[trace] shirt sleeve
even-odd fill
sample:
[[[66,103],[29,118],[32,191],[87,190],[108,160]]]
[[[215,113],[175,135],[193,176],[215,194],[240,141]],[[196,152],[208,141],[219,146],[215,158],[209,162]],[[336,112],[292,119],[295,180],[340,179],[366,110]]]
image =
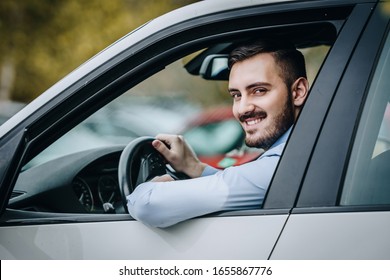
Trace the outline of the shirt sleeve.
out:
[[[210,166],[206,166],[206,167],[203,172],[202,171],[201,177],[212,175],[218,172],[219,170],[220,172],[220,170]]]
[[[277,149],[270,150],[262,155],[258,160],[240,166],[232,167],[220,171],[214,170],[211,175],[193,179],[168,182],[148,182],[140,185],[127,197],[129,213],[136,219],[147,225],[155,227],[167,227],[182,221],[195,217],[219,211],[251,209],[260,208],[278,162],[283,147],[277,147]]]

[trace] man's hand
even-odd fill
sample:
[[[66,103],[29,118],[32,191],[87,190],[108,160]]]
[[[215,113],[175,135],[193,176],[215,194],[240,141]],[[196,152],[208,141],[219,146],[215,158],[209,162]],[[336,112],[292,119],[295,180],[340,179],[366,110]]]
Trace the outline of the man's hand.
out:
[[[192,178],[200,177],[206,165],[199,160],[195,154],[192,149],[184,139],[183,136],[175,135],[160,134],[156,136],[156,140],[152,143],[155,149],[161,153],[170,164],[176,171],[185,173]]]
[[[167,182],[174,181],[174,180],[170,175],[166,174],[165,175],[159,176],[157,176],[151,180],[149,181],[154,182]]]

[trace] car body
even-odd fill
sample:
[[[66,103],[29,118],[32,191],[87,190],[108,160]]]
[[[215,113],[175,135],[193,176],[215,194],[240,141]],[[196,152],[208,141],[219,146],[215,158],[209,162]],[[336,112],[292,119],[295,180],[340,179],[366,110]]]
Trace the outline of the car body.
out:
[[[388,124],[385,110],[389,100],[389,1],[352,0],[296,1],[225,0],[221,1],[203,1],[179,9],[149,22],[112,45],[68,75],[24,108],[0,127],[0,259],[301,259],[390,259],[390,210],[389,147],[384,125]],[[294,127],[270,185],[264,202],[258,209],[216,213],[192,219],[164,229],[148,227],[133,219],[127,212],[118,192],[118,162],[125,145],[108,145],[64,155],[29,167],[28,163],[41,155],[54,142],[77,130],[79,124],[108,104],[116,101],[132,103],[136,95],[164,96],[163,100],[196,99],[196,104],[219,103],[221,92],[226,91],[226,72],[212,72],[217,56],[223,60],[230,49],[240,42],[254,38],[278,35],[286,37],[305,52],[325,45],[327,50],[313,79],[309,96]],[[179,66],[182,59],[189,58],[185,68]]]

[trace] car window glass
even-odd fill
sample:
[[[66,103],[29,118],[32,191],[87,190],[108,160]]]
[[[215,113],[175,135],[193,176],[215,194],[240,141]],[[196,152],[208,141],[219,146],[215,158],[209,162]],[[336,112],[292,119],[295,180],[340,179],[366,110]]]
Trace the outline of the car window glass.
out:
[[[390,102],[390,83],[388,78],[390,74],[390,37],[388,36],[378,63],[368,94],[358,129],[349,164],[340,203],[342,205],[373,205],[390,204]]]

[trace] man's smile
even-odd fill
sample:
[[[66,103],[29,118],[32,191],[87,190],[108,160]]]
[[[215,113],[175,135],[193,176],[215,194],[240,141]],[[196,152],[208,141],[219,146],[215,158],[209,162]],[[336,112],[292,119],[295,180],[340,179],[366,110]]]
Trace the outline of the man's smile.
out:
[[[251,126],[259,123],[264,119],[262,118],[255,118],[257,119],[253,119],[247,120],[245,121],[246,125]]]
[[[244,124],[245,126],[250,127],[260,123],[262,121],[266,118],[267,114],[263,111],[259,111],[257,112],[253,112],[246,114],[240,116],[239,118],[240,122]]]

